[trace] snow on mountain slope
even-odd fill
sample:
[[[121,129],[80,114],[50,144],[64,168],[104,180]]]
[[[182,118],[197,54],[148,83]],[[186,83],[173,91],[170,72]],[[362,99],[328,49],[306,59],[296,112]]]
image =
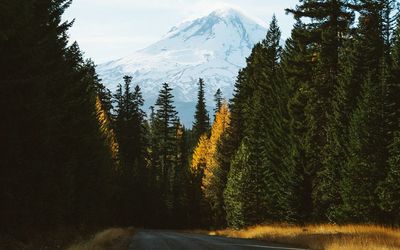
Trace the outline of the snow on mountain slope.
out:
[[[97,66],[97,71],[105,84],[110,90],[115,90],[117,84],[122,82],[123,75],[132,75],[133,83],[141,86],[147,107],[154,104],[162,83],[167,81],[174,90],[175,102],[182,121],[187,125],[191,124],[195,105],[199,78],[204,78],[206,85],[206,99],[208,105],[213,106],[213,95],[219,87],[226,98],[230,98],[233,90],[233,86],[239,69],[245,66],[246,58],[250,53],[253,46],[264,38],[267,32],[265,25],[232,8],[217,9],[206,16],[191,21],[187,21],[173,28],[159,41],[146,48],[133,53],[126,57]]]

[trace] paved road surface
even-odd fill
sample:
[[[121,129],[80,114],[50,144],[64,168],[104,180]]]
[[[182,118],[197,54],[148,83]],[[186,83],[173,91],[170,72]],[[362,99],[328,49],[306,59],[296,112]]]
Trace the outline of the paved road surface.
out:
[[[304,250],[300,248],[268,243],[262,241],[243,239],[235,239],[216,236],[199,235],[197,234],[181,233],[170,231],[143,230],[136,232],[130,244],[130,250],[205,250],[242,250],[246,249],[281,250]]]

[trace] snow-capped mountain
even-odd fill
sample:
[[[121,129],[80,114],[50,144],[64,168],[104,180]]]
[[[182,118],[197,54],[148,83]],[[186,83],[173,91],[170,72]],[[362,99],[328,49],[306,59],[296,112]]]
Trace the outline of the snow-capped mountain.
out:
[[[114,91],[117,85],[122,82],[123,75],[132,75],[134,84],[140,84],[146,103],[146,107],[153,105],[158,95],[162,82],[168,82],[174,90],[175,102],[182,121],[187,125],[191,124],[195,105],[198,87],[197,83],[199,78],[204,78],[206,85],[206,98],[208,106],[213,106],[213,95],[219,87],[226,98],[230,98],[233,90],[233,86],[239,69],[245,66],[246,59],[249,55],[254,44],[263,39],[267,32],[266,25],[244,14],[240,11],[231,8],[217,9],[206,16],[193,20],[184,22],[173,28],[159,41],[146,48],[133,53],[123,58],[99,65],[97,69],[100,76],[107,87]]]

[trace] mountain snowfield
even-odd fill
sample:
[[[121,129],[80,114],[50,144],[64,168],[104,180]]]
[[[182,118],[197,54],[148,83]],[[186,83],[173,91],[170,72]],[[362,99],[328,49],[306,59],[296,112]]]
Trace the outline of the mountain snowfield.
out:
[[[235,81],[239,70],[245,66],[246,58],[250,55],[252,47],[266,36],[267,30],[266,25],[236,9],[230,8],[216,9],[206,16],[193,20],[184,22],[173,28],[159,41],[143,49],[133,53],[123,58],[98,65],[97,70],[104,83],[110,90],[115,91],[118,84],[122,82],[122,76],[127,75],[133,76],[133,84],[139,84],[143,92],[146,109],[155,103],[161,83],[168,82],[173,89],[175,104],[184,125],[190,126],[193,119],[198,87],[198,78],[204,78],[206,85],[205,89],[207,105],[213,107],[213,96],[219,87],[227,99],[231,97]]]

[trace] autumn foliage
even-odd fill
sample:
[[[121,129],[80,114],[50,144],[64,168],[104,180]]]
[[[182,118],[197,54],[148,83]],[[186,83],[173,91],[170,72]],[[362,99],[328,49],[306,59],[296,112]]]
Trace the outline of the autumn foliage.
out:
[[[223,103],[216,113],[214,124],[212,126],[210,135],[205,134],[201,136],[197,145],[193,152],[191,168],[192,166],[192,172],[199,178],[201,187],[201,194],[202,198],[211,210],[211,217],[215,219],[221,217],[221,212],[223,213],[222,195],[224,187],[225,186],[220,184],[223,183],[221,176],[222,171],[217,158],[218,145],[221,137],[228,127],[230,120],[230,113],[227,103]]]
[[[99,97],[97,95],[96,100],[96,112],[98,121],[100,126],[100,130],[107,143],[112,156],[114,160],[117,160],[118,156],[119,146],[117,141],[116,138],[114,130],[111,127],[111,122],[103,106]]]
[[[213,180],[215,171],[218,166],[217,160],[216,158],[217,146],[221,136],[229,125],[229,118],[230,116],[228,106],[225,102],[221,107],[219,111],[217,112],[214,124],[213,124],[210,137],[207,142],[208,147],[207,145],[206,161],[202,183],[202,188],[207,198],[208,195],[207,192],[213,184]]]
[[[210,181],[212,177],[213,173],[213,169],[217,167],[216,157],[217,145],[220,138],[223,133],[229,125],[229,111],[228,104],[224,103],[216,114],[215,120],[211,130],[211,133],[209,137],[205,134],[201,136],[197,145],[193,152],[192,163],[192,172],[204,171],[204,175],[202,183],[202,189],[205,190],[210,185]]]

